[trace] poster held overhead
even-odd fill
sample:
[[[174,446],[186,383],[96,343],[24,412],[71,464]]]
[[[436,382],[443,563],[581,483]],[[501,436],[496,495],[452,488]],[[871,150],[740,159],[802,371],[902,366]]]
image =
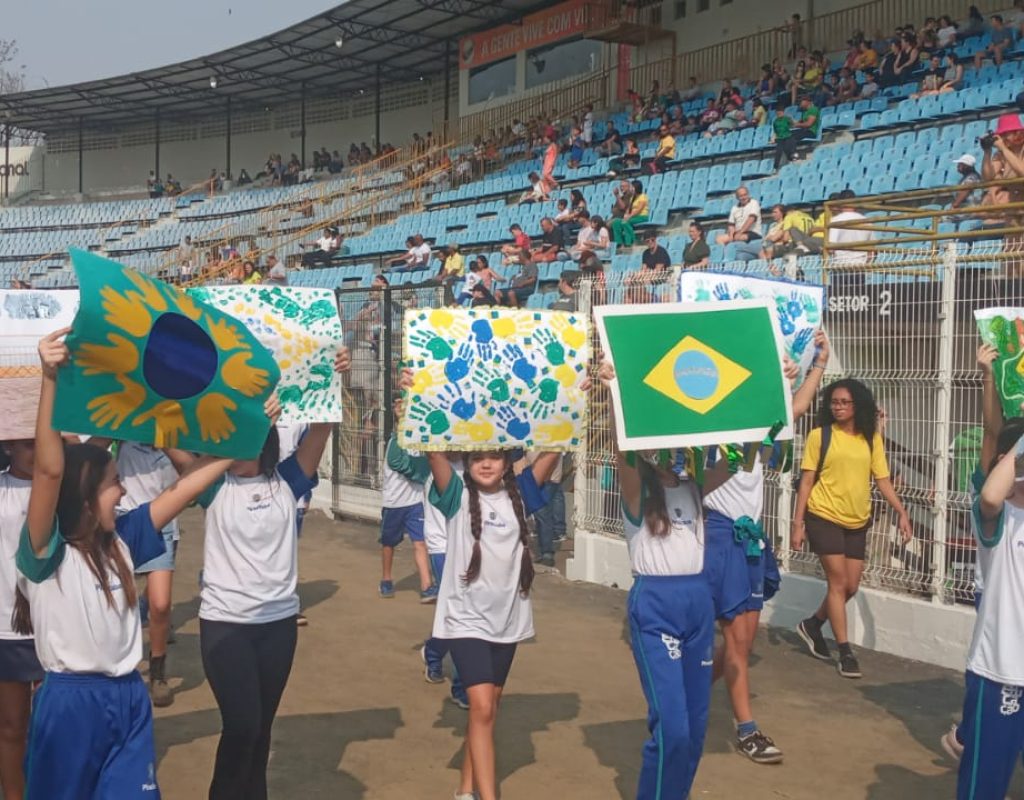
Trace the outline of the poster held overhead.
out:
[[[783,426],[776,439],[792,438],[792,403],[788,384],[783,373],[784,344],[775,319],[773,305],[763,298],[712,303],[600,306],[593,310],[604,354],[616,369],[616,378],[612,385],[618,442],[621,451],[663,449],[761,441],[774,429]]]

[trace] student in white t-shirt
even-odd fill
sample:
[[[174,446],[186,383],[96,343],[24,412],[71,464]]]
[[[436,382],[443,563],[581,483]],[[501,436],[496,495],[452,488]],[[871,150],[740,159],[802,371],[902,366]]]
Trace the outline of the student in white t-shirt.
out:
[[[532,610],[529,594],[534,575],[526,518],[545,503],[539,488],[550,477],[560,453],[545,453],[517,478],[508,452],[470,452],[464,476],[458,476],[444,453],[428,454],[434,484],[429,499],[446,516],[447,541],[445,562],[435,614],[433,636],[446,644],[469,697],[469,715],[460,786],[455,800],[496,800],[494,729],[499,701],[519,642],[534,636]]]
[[[637,798],[687,798],[701,758],[709,711],[712,676],[714,633],[714,607],[710,585],[704,576],[705,536],[699,487],[660,464],[652,454],[623,453],[616,449],[624,527],[634,580],[628,603],[632,650],[643,690],[648,702],[648,726],[651,736],[644,746]],[[615,380],[615,369],[607,362],[600,367],[599,378],[607,384]]]
[[[266,773],[273,722],[290,673],[297,641],[296,620],[300,607],[297,589],[297,507],[300,499],[316,486],[318,466],[333,426],[327,423],[311,424],[292,455],[281,461],[278,428],[272,428],[258,459],[232,462],[223,480],[211,487],[198,501],[206,509],[203,582],[200,599],[200,644],[204,671],[221,713],[222,728],[209,795],[210,799],[267,797]],[[351,363],[347,348],[340,348],[335,361],[335,371],[347,371]]]
[[[43,670],[36,655],[33,637],[15,632],[12,625],[17,577],[15,558],[19,540],[27,513],[34,459],[34,439],[2,442],[6,470],[0,473],[0,785],[5,797],[22,798],[25,786],[23,767],[29,724],[32,684],[43,680]]]
[[[15,560],[19,571],[14,628],[24,635],[34,630],[37,655],[47,675],[35,698],[26,763],[28,798],[75,800],[86,797],[157,798],[151,700],[136,667],[142,656],[142,638],[132,564],[146,563],[165,549],[159,531],[227,470],[230,460],[205,457],[197,460],[188,473],[152,501],[118,517],[115,510],[124,493],[114,461],[108,451],[88,444],[66,446],[51,424],[56,392],[56,372],[71,356],[60,339],[71,329],[62,329],[42,339],[39,350],[43,373],[36,427],[36,450],[27,516]]]
[[[1024,597],[1024,480],[1024,420],[1016,418],[1006,422],[997,440],[997,459],[973,506],[978,544],[977,556],[984,576],[984,590],[967,659],[966,688],[960,732],[964,747],[958,773],[957,800],[982,800],[1006,797],[1014,771],[1024,749]]]

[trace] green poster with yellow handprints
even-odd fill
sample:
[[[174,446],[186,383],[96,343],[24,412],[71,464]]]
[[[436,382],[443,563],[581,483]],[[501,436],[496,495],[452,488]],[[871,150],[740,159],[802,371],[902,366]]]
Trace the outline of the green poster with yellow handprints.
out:
[[[281,422],[289,424],[342,421],[341,377],[334,369],[334,359],[344,337],[333,291],[326,289],[254,285],[217,287],[198,287],[187,290],[191,296],[237,319],[274,355],[281,372],[278,395],[282,408]]]
[[[1024,309],[1006,308],[989,308],[973,311],[982,341],[998,350],[999,356],[993,364],[994,378],[1005,418],[1024,416]]]
[[[230,458],[249,459],[259,455],[271,425],[263,406],[276,387],[280,372],[272,356],[238,321],[171,286],[90,252],[71,250],[71,257],[80,288],[80,305],[67,340],[72,361],[58,371],[57,393],[52,422],[57,430],[149,443],[159,448],[173,447]]]
[[[573,450],[580,445],[587,399],[581,385],[585,379],[589,353],[589,328],[586,316],[567,312],[480,308],[476,309],[413,309],[406,311],[404,329],[404,358],[414,377],[398,432],[400,446],[421,451],[502,449]]]

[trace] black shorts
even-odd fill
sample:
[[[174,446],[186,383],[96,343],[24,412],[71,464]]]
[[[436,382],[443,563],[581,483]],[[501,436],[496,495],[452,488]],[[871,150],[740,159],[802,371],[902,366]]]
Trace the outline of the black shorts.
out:
[[[866,552],[866,536],[870,523],[858,529],[850,529],[842,527],[831,521],[815,515],[807,510],[805,514],[805,523],[806,535],[812,552],[818,556],[833,555],[843,555],[849,559],[864,561]]]
[[[0,640],[0,682],[28,683],[41,681],[44,676],[44,671],[37,657],[33,639]]]
[[[517,648],[517,643],[496,643],[474,638],[443,639],[448,646],[454,665],[463,684],[466,688],[481,684],[491,684],[501,687],[505,685]]]

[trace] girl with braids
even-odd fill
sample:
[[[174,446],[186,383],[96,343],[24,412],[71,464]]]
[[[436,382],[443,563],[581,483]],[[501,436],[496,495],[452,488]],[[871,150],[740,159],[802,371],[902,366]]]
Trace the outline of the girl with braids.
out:
[[[800,550],[806,538],[821,562],[828,584],[826,596],[814,614],[800,623],[796,630],[815,658],[832,661],[831,653],[822,633],[826,619],[830,624],[839,650],[838,671],[842,677],[860,678],[863,674],[848,642],[846,604],[857,592],[863,569],[866,550],[866,537],[871,517],[871,478],[882,496],[898,515],[898,524],[904,545],[912,538],[911,522],[893,487],[878,425],[879,409],[868,387],[854,379],[844,379],[829,385],[824,392],[817,427],[808,434],[801,464],[802,473],[792,527],[791,544],[794,550]]]
[[[651,736],[644,746],[637,800],[657,800],[688,797],[701,756],[708,717],[712,676],[714,628],[714,607],[709,583],[703,575],[705,541],[699,487],[662,466],[649,454],[623,453],[616,448],[624,528],[634,579],[628,602],[631,644],[641,683],[648,705],[648,726]],[[605,384],[615,380],[614,367],[605,361],[598,374]]]
[[[529,594],[534,576],[526,518],[545,504],[539,487],[548,480],[561,454],[545,453],[517,477],[512,469],[513,459],[507,451],[469,453],[463,477],[455,472],[444,452],[428,454],[433,481],[429,500],[447,519],[447,546],[432,635],[446,644],[469,698],[469,713],[460,785],[455,800],[496,800],[494,729],[499,701],[515,655],[517,643],[535,636]]]
[[[51,423],[56,391],[56,372],[71,356],[60,338],[70,331],[65,328],[44,338],[38,346],[43,373],[36,427],[36,447],[26,521],[15,558],[19,576],[14,628],[20,633],[36,632],[36,651],[46,675],[34,703],[26,763],[26,799],[55,800],[101,797],[157,798],[151,700],[136,667],[142,657],[142,635],[132,567],[157,557],[165,549],[161,531],[229,468],[231,460],[202,457],[176,483],[149,502],[118,517],[115,508],[125,493],[109,451],[85,443],[66,447]],[[279,408],[273,401],[266,408],[272,415]]]

